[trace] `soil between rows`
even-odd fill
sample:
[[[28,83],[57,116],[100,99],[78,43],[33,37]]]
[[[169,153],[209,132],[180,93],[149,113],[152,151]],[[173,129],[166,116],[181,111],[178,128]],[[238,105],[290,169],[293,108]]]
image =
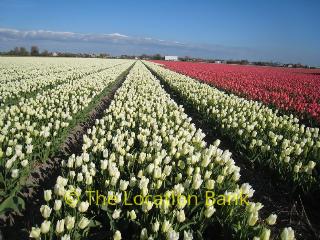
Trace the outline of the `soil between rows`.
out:
[[[295,231],[296,238],[303,240],[320,240],[320,196],[310,194],[307,196],[292,192],[293,186],[280,179],[270,170],[251,163],[243,157],[243,153],[236,149],[231,139],[222,136],[219,132],[214,130],[212,123],[202,117],[200,113],[194,108],[186,103],[179,93],[170,88],[168,84],[155,72],[151,68],[147,67],[160,81],[163,87],[166,91],[177,104],[183,106],[186,114],[191,118],[196,127],[202,129],[206,135],[205,140],[208,144],[212,143],[217,139],[221,140],[220,149],[231,151],[237,166],[241,167],[240,174],[241,174],[240,183],[248,182],[252,186],[255,191],[253,201],[260,202],[265,206],[260,211],[261,217],[266,218],[269,214],[274,213],[278,215],[277,224],[271,228],[275,233],[280,234],[283,228],[291,226]],[[210,236],[210,231],[208,231],[208,235],[206,239],[217,239]]]
[[[40,213],[40,206],[45,203],[43,197],[43,191],[49,189],[53,189],[56,179],[61,173],[60,162],[72,154],[77,154],[81,153],[81,148],[83,144],[83,136],[89,128],[90,128],[95,124],[95,120],[101,118],[104,112],[109,106],[116,92],[121,86],[130,70],[134,64],[133,64],[112,83],[107,87],[106,87],[98,98],[93,100],[93,108],[89,111],[84,120],[79,123],[71,130],[60,148],[61,150],[53,157],[49,159],[44,163],[37,165],[27,180],[27,187],[24,188],[22,193],[25,201],[26,209],[22,214],[9,215],[0,220],[0,240],[18,240],[29,239],[29,232],[33,225],[40,225],[43,219]]]

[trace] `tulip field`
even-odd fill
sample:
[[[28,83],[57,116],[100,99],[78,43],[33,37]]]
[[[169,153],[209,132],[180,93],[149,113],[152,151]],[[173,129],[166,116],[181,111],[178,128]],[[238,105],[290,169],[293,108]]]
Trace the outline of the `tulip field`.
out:
[[[272,105],[280,109],[296,113],[305,118],[311,118],[320,124],[320,71],[318,70],[280,68],[270,67],[243,66],[237,65],[197,63],[183,62],[157,61],[155,62],[163,64],[170,69],[213,85],[218,88],[228,91],[247,98],[260,101],[268,105]]]
[[[20,231],[26,234],[16,239],[140,239],[144,240],[161,239],[179,240],[204,239],[279,240],[312,239],[295,230],[295,226],[278,221],[281,213],[264,208],[264,202],[255,201],[254,183],[243,181],[237,157],[240,153],[247,163],[270,171],[285,184],[291,184],[298,193],[303,195],[319,193],[319,177],[320,145],[319,128],[302,124],[300,118],[307,116],[320,121],[319,93],[316,88],[320,80],[313,70],[309,72],[249,67],[244,70],[236,66],[230,66],[231,71],[207,64],[139,61],[119,59],[25,58],[1,57],[0,65],[0,237],[14,236],[14,231]],[[74,128],[86,121],[90,111],[96,108],[99,101],[110,93],[109,88],[119,84],[109,103],[98,118],[81,135],[79,150],[62,157],[58,165],[58,176],[53,179],[53,183],[36,199],[39,218],[19,230],[7,220],[23,215],[24,221],[30,223],[24,213],[28,208],[22,193],[28,187],[26,183],[35,167],[45,163],[55,156]],[[210,128],[232,142],[232,151],[221,147],[223,140],[206,141],[206,132],[195,124],[193,118],[186,112],[186,107],[194,109]],[[177,95],[184,104],[180,106],[175,100]],[[275,108],[293,111],[292,113],[279,111]]]
[[[319,128],[311,128],[299,123],[299,120],[292,115],[279,114],[277,110],[275,111],[259,102],[245,99],[234,95],[225,93],[206,84],[204,84],[178,73],[174,73],[157,65],[148,63],[148,66],[152,69],[159,75],[189,103],[202,112],[204,118],[209,119],[212,123],[212,127],[216,127],[222,134],[233,140],[234,145],[243,150],[251,161],[255,161],[259,164],[265,165],[273,169],[286,180],[298,185],[306,191],[314,185],[319,185],[319,172],[314,168],[320,161],[320,145]]]

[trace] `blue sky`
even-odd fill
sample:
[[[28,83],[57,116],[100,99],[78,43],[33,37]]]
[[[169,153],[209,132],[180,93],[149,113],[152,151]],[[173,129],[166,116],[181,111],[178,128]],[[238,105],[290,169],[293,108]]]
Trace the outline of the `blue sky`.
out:
[[[56,51],[68,50],[75,52],[109,52],[113,54],[130,54],[153,53],[187,55],[214,58],[236,59],[245,58],[252,60],[269,60],[285,62],[300,62],[313,65],[320,65],[320,33],[319,29],[320,17],[320,1],[315,0],[301,1],[290,0],[246,1],[233,0],[219,1],[184,1],[180,0],[138,1],[53,0],[47,1],[25,0],[0,0],[0,50],[10,49],[16,45],[29,46],[36,43],[41,49]]]

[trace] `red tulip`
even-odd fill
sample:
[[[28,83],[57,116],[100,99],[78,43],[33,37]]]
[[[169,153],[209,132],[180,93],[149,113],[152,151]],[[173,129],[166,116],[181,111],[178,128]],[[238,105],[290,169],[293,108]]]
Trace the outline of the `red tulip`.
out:
[[[279,68],[273,67],[265,67],[219,64],[182,62],[154,61],[162,64],[167,68],[194,78],[212,85],[220,89],[229,91],[241,96],[251,99],[260,101],[266,104],[270,104],[287,111],[293,111],[301,115],[309,115],[315,119],[320,123],[320,70]]]

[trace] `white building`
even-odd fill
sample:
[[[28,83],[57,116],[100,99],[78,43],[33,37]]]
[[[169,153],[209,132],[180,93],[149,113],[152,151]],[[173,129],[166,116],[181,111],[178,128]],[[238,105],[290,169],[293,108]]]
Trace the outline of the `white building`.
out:
[[[165,60],[168,61],[178,61],[178,56],[165,56]]]

